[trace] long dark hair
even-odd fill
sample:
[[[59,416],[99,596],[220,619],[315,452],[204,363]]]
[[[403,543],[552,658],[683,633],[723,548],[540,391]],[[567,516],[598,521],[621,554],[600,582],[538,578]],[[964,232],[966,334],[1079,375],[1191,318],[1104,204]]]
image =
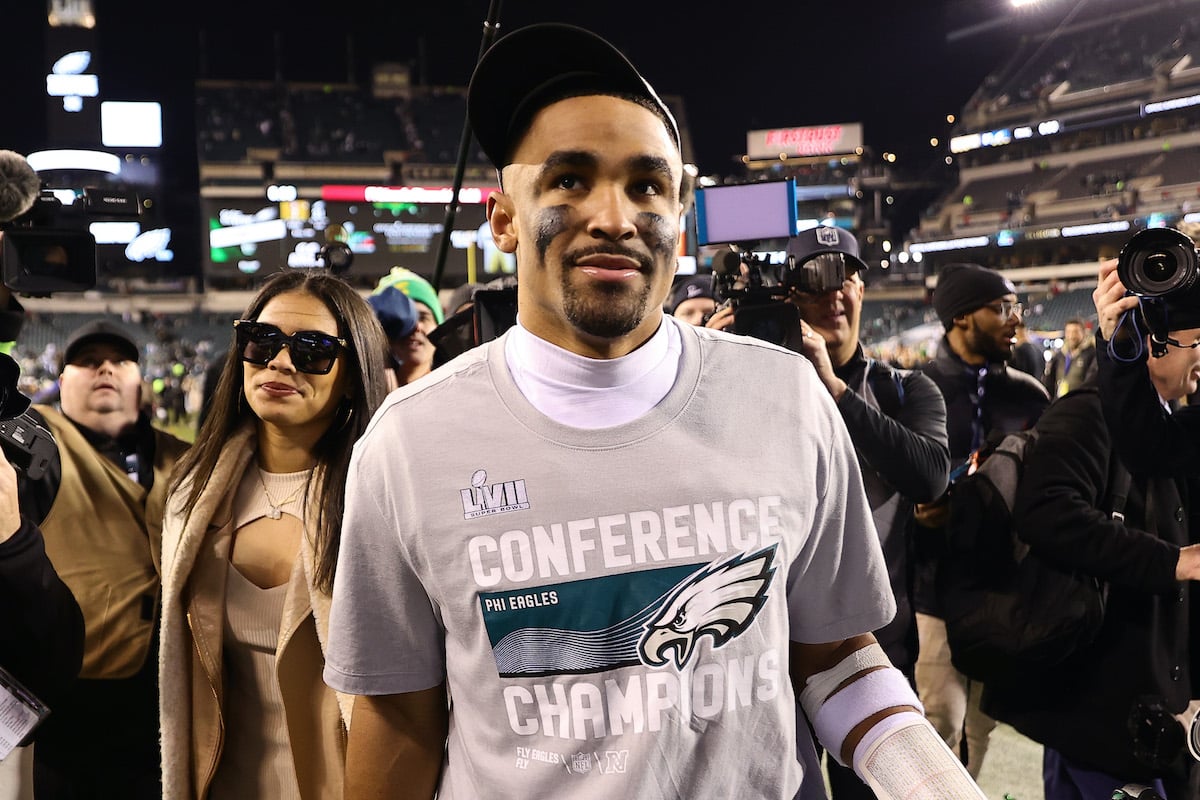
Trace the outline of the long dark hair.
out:
[[[340,278],[327,271],[291,269],[268,277],[241,317],[255,320],[269,301],[283,293],[303,292],[321,300],[337,320],[338,334],[351,343],[343,354],[348,383],[355,388],[349,399],[348,419],[340,412],[313,448],[317,462],[305,491],[305,508],[312,508],[309,495],[319,491],[313,543],[316,560],[314,582],[322,591],[331,592],[340,541],[340,529],[345,503],[345,486],[352,449],[387,393],[386,374],[389,345],[373,309],[360,294]],[[191,512],[209,482],[222,451],[232,435],[254,415],[243,392],[243,365],[231,330],[231,342],[207,414],[196,435],[195,442],[176,465],[169,483],[171,495],[180,490],[188,476],[196,476],[186,491],[184,506]]]

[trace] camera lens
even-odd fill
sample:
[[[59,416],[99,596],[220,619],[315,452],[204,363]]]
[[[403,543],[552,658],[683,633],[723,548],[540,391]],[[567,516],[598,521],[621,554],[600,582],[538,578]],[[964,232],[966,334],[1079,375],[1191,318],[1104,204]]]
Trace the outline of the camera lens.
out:
[[[1168,281],[1178,268],[1178,264],[1175,258],[1169,253],[1154,253],[1146,256],[1142,269],[1145,275],[1151,282],[1158,283]]]
[[[1140,232],[1130,239],[1121,252],[1118,263],[1118,274],[1126,288],[1139,295],[1158,297],[1186,291],[1196,282],[1197,275],[1200,271],[1200,261],[1193,241],[1181,232],[1170,228],[1152,228]]]

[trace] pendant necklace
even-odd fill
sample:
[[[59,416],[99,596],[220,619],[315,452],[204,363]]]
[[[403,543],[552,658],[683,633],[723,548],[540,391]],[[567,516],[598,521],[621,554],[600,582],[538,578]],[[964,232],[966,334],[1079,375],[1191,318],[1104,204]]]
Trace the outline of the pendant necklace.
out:
[[[307,482],[302,482],[300,486],[290,495],[286,498],[277,502],[271,497],[263,477],[262,469],[259,467],[258,472],[259,481],[264,495],[270,508],[266,515],[269,519],[276,520],[281,519],[283,507],[295,501],[304,489]]]

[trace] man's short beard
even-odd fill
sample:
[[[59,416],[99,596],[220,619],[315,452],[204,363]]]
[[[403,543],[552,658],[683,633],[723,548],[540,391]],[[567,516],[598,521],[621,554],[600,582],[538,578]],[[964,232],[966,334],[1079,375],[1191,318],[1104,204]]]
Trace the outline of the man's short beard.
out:
[[[1011,361],[1014,355],[1014,350],[1013,346],[1002,347],[996,343],[996,339],[982,330],[976,322],[970,342],[971,349],[978,354],[983,356],[988,362],[994,363]]]
[[[571,270],[563,272],[562,281],[563,300],[565,316],[576,329],[588,335],[604,339],[615,339],[630,333],[645,319],[649,305],[651,287],[647,282],[637,292],[631,292],[627,287],[616,285],[610,287],[602,285],[594,286],[588,291],[581,291],[570,280]]]

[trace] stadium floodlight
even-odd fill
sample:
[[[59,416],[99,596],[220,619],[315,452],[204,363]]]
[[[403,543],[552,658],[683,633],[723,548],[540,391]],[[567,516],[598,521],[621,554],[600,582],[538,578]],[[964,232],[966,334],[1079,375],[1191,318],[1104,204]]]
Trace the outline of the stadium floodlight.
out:
[[[1022,8],[1036,5],[1042,1],[1040,0],[1011,0],[1011,4],[1013,8]]]

